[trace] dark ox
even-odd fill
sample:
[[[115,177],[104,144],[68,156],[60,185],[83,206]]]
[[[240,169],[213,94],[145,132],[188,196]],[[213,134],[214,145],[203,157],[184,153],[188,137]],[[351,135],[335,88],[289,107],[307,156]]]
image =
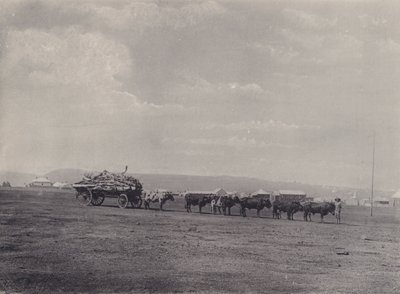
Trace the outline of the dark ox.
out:
[[[206,195],[196,194],[185,194],[184,199],[185,197],[185,207],[187,211],[188,212],[192,212],[191,209],[192,204],[194,206],[198,205],[199,207],[199,213],[202,213],[202,209],[207,203],[211,203],[213,197],[214,196],[205,194]]]
[[[334,203],[330,202],[324,202],[320,203],[312,202],[307,202],[303,204],[304,214],[304,220],[307,221],[311,221],[311,214],[314,214],[319,213],[321,216],[321,222],[323,222],[323,217],[329,214],[330,212],[333,216],[335,213],[335,207]]]
[[[165,202],[169,200],[174,201],[174,198],[172,193],[170,192],[150,192],[150,193],[146,195],[144,201],[145,209],[149,209],[150,207],[150,203],[159,203],[159,209],[162,210],[163,210],[163,206],[165,203]]]
[[[299,201],[289,201],[275,200],[273,203],[273,218],[275,218],[279,219],[281,216],[281,212],[286,212],[287,214],[287,219],[289,220],[293,220],[293,215],[297,212],[303,210],[303,208]]]
[[[260,217],[260,212],[264,207],[269,208],[271,208],[271,203],[269,199],[257,198],[246,197],[244,198],[239,200],[241,209],[241,215],[246,218],[246,208],[249,209],[256,209],[257,211],[257,216]]]
[[[222,196],[220,199],[221,205],[224,215],[231,215],[231,208],[237,204],[240,204],[240,199],[238,198],[240,197],[227,195],[228,196]],[[219,207],[218,208],[219,210]]]

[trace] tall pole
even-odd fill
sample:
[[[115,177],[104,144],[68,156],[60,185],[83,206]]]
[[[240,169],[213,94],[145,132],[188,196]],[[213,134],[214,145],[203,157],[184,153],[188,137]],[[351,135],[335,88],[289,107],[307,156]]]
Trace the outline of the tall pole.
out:
[[[370,215],[373,216],[373,205],[374,187],[374,171],[375,153],[375,133],[374,131],[373,138],[373,146],[372,163],[372,177],[371,192],[370,209]]]

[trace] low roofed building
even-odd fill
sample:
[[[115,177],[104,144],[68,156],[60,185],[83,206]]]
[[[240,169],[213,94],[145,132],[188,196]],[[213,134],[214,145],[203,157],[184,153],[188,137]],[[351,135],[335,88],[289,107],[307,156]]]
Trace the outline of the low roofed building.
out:
[[[49,179],[44,177],[39,177],[41,178],[37,178],[30,182],[28,186],[31,187],[52,187],[53,185],[53,184]]]
[[[292,201],[303,201],[305,200],[307,196],[305,192],[304,191],[294,190],[281,190],[273,192],[272,196],[273,200]]]
[[[271,199],[271,192],[268,192],[262,189],[259,189],[258,191],[251,193],[251,197],[257,198],[270,199]]]

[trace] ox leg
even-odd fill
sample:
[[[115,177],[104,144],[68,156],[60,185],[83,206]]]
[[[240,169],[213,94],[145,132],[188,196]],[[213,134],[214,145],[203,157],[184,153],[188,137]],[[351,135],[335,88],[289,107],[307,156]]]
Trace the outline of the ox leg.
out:
[[[228,214],[230,217],[231,213],[231,207],[228,207]]]
[[[246,209],[244,208],[242,208],[241,211],[242,216],[245,217],[246,217]]]
[[[162,211],[163,209],[163,204],[160,202],[159,210]]]

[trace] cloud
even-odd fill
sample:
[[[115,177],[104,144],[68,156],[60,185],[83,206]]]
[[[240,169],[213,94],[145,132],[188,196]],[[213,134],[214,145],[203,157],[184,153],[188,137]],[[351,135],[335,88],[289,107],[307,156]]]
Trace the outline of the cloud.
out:
[[[93,18],[109,27],[110,29],[119,30],[135,30],[141,34],[148,28],[158,28],[167,27],[175,29],[181,29],[190,26],[194,26],[202,22],[215,16],[222,15],[225,11],[224,7],[219,3],[212,1],[188,2],[179,7],[167,6],[161,6],[156,3],[147,1],[135,1],[122,7],[102,6],[95,4],[86,4],[82,6],[83,10],[91,14]]]
[[[122,44],[106,38],[100,33],[84,33],[77,27],[69,27],[71,28],[48,32],[32,29],[21,31],[13,30],[8,33],[6,43],[7,50],[4,60],[3,79],[12,79],[17,76],[23,78],[22,82],[27,84],[31,87],[53,87],[66,85],[71,86],[82,86],[93,89],[106,88],[112,89],[120,86],[121,84],[116,77],[120,75],[129,75],[131,68],[131,61],[128,49]]]
[[[300,52],[294,49],[293,46],[288,46],[285,44],[278,43],[276,42],[272,43],[268,40],[264,41],[256,41],[251,43],[246,46],[265,56],[272,62],[283,64],[289,64],[296,60],[300,56]]]
[[[229,102],[246,103],[250,101],[261,101],[267,99],[271,96],[271,92],[265,89],[255,82],[245,83],[232,82],[226,83],[213,83],[198,75],[191,73],[182,72],[178,73],[181,83],[177,85],[171,95],[180,101],[187,103],[191,101],[196,101],[202,103],[207,103],[212,100],[215,103]]]
[[[220,146],[231,147],[239,149],[248,148],[268,148],[272,147],[287,148],[294,148],[294,145],[283,144],[272,142],[266,142],[262,140],[258,140],[254,138],[251,138],[243,136],[233,136],[226,138],[171,138],[167,137],[162,139],[163,143],[183,144],[196,145]]]
[[[325,39],[325,35],[320,35],[313,33],[302,33],[296,32],[293,30],[287,28],[283,28],[278,30],[278,34],[283,37],[285,41],[290,41],[288,42],[299,46],[303,48],[303,49],[314,50],[319,50],[322,46]]]
[[[331,19],[325,18],[314,14],[299,10],[289,8],[285,8],[282,12],[283,17],[285,18],[288,23],[292,23],[294,26],[299,27],[310,30],[310,29],[315,30],[321,30],[334,27],[337,23],[338,19],[337,18]]]
[[[251,130],[274,131],[290,131],[306,129],[311,130],[317,130],[321,128],[320,126],[312,125],[304,125],[290,124],[277,120],[271,119],[267,121],[259,121],[254,120],[220,125],[208,125],[204,126],[204,129],[210,129],[219,128],[231,130],[236,131]]]
[[[377,46],[378,50],[378,53],[382,55],[391,55],[397,57],[399,56],[400,52],[400,43],[390,38],[386,38],[388,39],[381,39],[376,41]],[[399,60],[398,57],[397,60]]]
[[[388,23],[388,21],[385,17],[379,16],[373,16],[366,14],[361,14],[363,15],[359,15],[358,18],[360,21],[364,29],[370,27],[368,26],[382,27],[386,27]]]

